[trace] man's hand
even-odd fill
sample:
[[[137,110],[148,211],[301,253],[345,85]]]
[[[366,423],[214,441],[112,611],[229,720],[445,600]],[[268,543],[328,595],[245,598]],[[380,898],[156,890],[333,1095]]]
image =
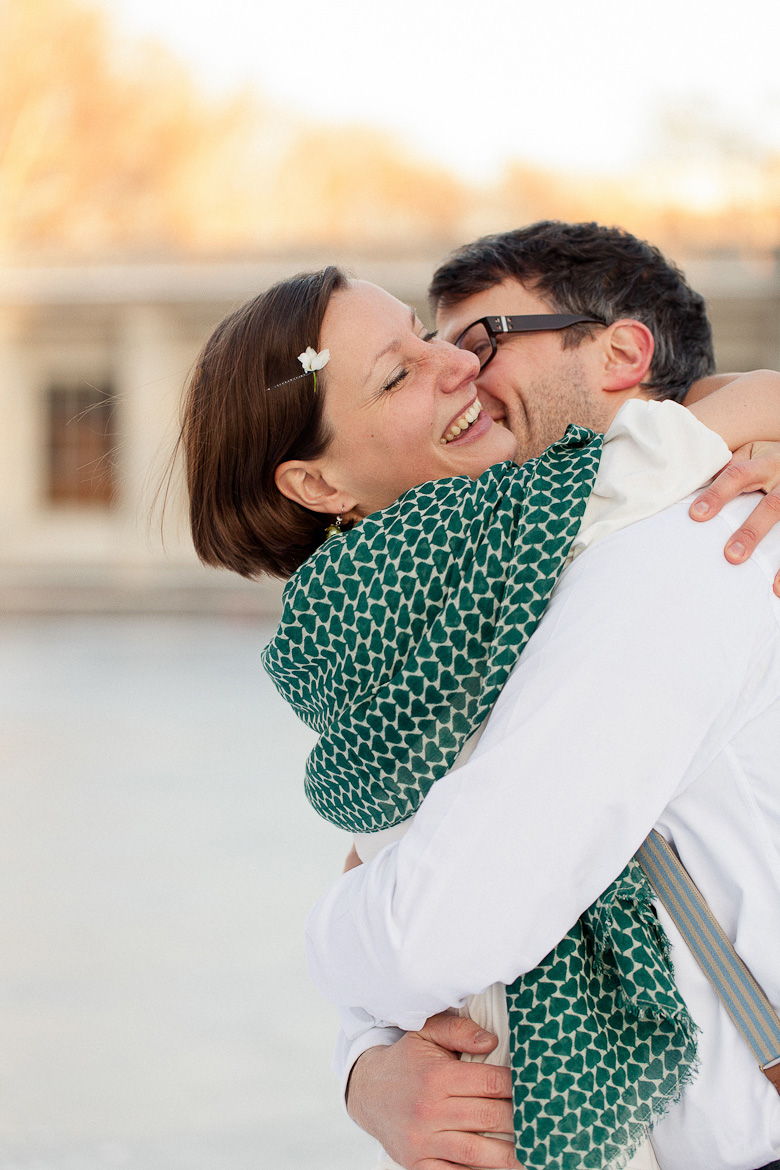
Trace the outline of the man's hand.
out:
[[[750,556],[757,545],[780,520],[780,443],[761,441],[752,443],[735,451],[729,464],[705,491],[700,494],[690,508],[690,516],[697,521],[710,520],[729,501],[746,492],[761,490],[767,494],[752,512],[743,526],[731,536],[724,550],[727,558],[732,564],[740,564]],[[780,571],[774,579],[774,593],[780,597]]]
[[[510,1070],[506,1067],[459,1061],[459,1052],[485,1055],[495,1047],[497,1040],[471,1020],[447,1014],[432,1017],[419,1032],[408,1033],[392,1046],[370,1048],[355,1062],[349,1082],[347,1108],[354,1121],[379,1141],[390,1157],[408,1170],[461,1170],[466,1167],[518,1170],[513,1143],[496,1137],[484,1137],[482,1133],[513,1133]]]

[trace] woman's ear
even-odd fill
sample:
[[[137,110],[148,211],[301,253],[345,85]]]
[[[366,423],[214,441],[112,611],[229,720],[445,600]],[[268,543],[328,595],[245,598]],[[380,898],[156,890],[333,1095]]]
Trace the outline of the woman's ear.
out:
[[[348,512],[355,506],[355,500],[327,482],[317,464],[313,462],[292,460],[279,465],[274,472],[275,483],[280,493],[311,511],[332,515],[337,515]]]
[[[609,391],[623,391],[640,386],[647,376],[654,352],[654,338],[648,327],[635,319],[621,319],[609,326],[602,336],[602,340],[605,364],[602,389]]]

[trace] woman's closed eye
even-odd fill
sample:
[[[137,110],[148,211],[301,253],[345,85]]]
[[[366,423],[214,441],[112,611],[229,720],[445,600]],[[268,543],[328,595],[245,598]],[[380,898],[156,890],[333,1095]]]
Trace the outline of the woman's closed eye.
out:
[[[391,392],[399,386],[404,379],[408,376],[409,370],[405,368],[403,368],[392,376],[380,389],[380,394],[386,394]]]
[[[380,388],[380,394],[390,393],[399,386],[408,375],[410,371],[406,368],[402,368],[394,373]],[[431,342],[437,338],[437,331],[430,332],[425,329],[419,338],[425,342]]]

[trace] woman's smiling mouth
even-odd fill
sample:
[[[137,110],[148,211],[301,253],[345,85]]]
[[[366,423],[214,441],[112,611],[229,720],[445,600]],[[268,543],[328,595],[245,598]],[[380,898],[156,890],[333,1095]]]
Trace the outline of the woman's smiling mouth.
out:
[[[470,428],[477,419],[482,409],[479,399],[475,398],[471,405],[459,416],[451,423],[449,428],[439,442],[446,445],[456,439]]]

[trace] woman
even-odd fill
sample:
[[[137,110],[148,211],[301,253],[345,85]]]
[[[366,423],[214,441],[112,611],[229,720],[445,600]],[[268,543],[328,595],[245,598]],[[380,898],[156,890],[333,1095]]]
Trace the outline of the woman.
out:
[[[515,440],[480,410],[473,382],[480,366],[476,356],[432,339],[406,307],[374,287],[347,281],[336,269],[280,284],[224,322],[207,343],[190,386],[183,427],[194,540],[201,558],[250,576],[262,570],[295,578],[286,592],[286,617],[264,659],[280,688],[321,737],[307,768],[309,795],[323,815],[347,828],[375,831],[404,823],[482,722],[545,605],[576,535],[635,519],[684,496],[728,458],[722,445],[677,407],[648,403],[640,426],[658,432],[658,412],[675,415],[666,437],[681,437],[696,467],[686,481],[684,459],[665,498],[637,501],[629,515],[586,515],[586,504],[599,470],[601,439],[575,429],[524,470],[509,464]],[[558,946],[546,967],[512,986],[511,1048],[538,1043],[539,987],[563,969],[571,1029],[551,1043],[550,1053],[561,1065],[568,1050],[593,1053],[593,1085],[575,1109],[562,1077],[543,1103],[534,1085],[517,1083],[515,1101],[517,1154],[531,1164],[560,1165],[589,1153],[616,1170],[628,1163],[650,1123],[682,1087],[694,1061],[693,1028],[675,989],[643,877],[633,863]],[[695,407],[700,416],[721,430],[733,449],[753,437],[776,438],[776,409],[765,406],[761,382],[746,381],[738,410],[722,391]],[[324,514],[357,529],[321,550]],[[309,373],[296,373],[297,355],[315,343],[320,352]],[[657,1076],[643,1055],[649,1040],[666,1062]],[[607,955],[613,952],[639,960],[610,969]],[[635,1059],[614,1059],[623,1048]]]

